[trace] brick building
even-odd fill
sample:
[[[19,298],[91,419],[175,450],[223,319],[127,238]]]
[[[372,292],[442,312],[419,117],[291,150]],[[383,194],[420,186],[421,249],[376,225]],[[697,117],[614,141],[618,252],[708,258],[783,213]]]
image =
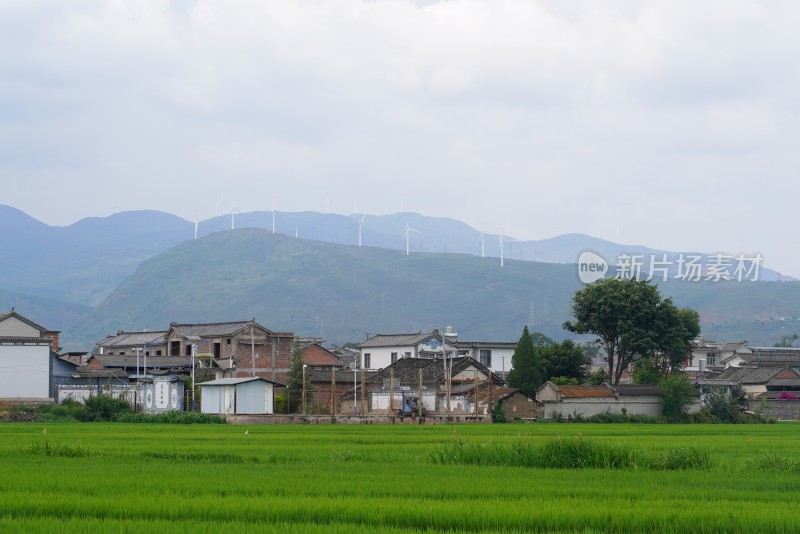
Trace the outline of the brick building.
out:
[[[186,324],[172,323],[163,338],[168,356],[192,356],[192,346],[196,345],[196,356],[201,367],[231,369],[227,376],[238,377],[256,376],[284,383],[289,370],[293,341],[293,333],[285,332],[272,332],[253,319],[248,321]]]

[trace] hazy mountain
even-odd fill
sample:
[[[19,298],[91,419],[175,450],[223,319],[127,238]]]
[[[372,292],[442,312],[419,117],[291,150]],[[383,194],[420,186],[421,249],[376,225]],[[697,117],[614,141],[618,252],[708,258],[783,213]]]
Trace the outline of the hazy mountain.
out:
[[[303,335],[321,335],[336,343],[363,340],[366,333],[416,331],[453,325],[463,339],[516,340],[525,324],[554,338],[564,338],[561,324],[568,319],[570,298],[580,286],[574,266],[509,260],[502,270],[494,259],[458,254],[412,254],[373,247],[345,246],[294,238],[255,228],[215,233],[177,246],[146,261],[99,306],[67,329],[70,338],[87,346],[118,329],[164,329],[170,322],[217,321],[256,318],[269,329],[293,331]],[[800,282],[716,283],[669,282],[661,285],[662,292],[675,298],[676,305],[700,309],[705,336],[713,338],[733,330],[736,339],[750,339],[751,343],[766,344],[778,339],[782,328],[794,328],[800,315]]]
[[[180,243],[194,239],[195,224],[172,215],[155,211],[122,212],[108,217],[84,219],[65,227],[48,226],[11,207],[0,205],[0,224],[14,230],[0,235],[0,289],[83,305],[96,305],[106,298],[116,286],[145,260]],[[310,212],[287,213],[275,212],[275,228],[277,233],[308,239],[347,245],[357,245],[360,222],[363,245],[405,251],[404,235],[409,227],[409,247],[412,252],[444,252],[498,257],[499,251],[499,236],[481,232],[459,221],[410,213],[400,213],[382,216],[325,214]],[[594,250],[612,262],[622,253],[647,255],[663,253],[646,247],[622,245],[580,234],[566,234],[557,237],[535,241],[515,241],[505,237],[503,251],[505,258],[553,263],[574,263],[582,250]],[[238,228],[248,227],[272,229],[272,211],[241,213],[233,217],[229,214],[198,222],[196,228],[199,237],[231,228],[232,223]],[[780,279],[781,275],[765,268],[760,275],[762,280]]]
[[[28,318],[52,330],[62,330],[84,317],[91,311],[91,307],[62,302],[56,300],[17,294],[0,289],[0,311],[4,312],[14,308]],[[75,346],[74,340],[68,339],[71,344]]]
[[[192,237],[192,224],[176,216],[154,211],[125,212],[102,218],[87,218],[66,227],[52,227],[39,222],[16,209],[0,205],[0,225],[14,230],[0,234],[0,288],[23,294],[59,300],[82,305],[95,305],[102,301],[125,277],[134,272],[142,261],[187,239]]]

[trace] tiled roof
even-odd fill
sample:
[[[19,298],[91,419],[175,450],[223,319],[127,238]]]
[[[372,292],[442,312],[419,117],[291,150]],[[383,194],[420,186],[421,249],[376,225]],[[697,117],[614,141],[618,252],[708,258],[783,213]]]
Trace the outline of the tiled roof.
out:
[[[164,337],[167,331],[153,331],[129,332],[119,331],[117,335],[109,336],[103,340],[96,343],[97,346],[106,347],[127,347],[157,345],[163,345],[165,341]]]
[[[239,378],[225,378],[199,383],[197,384],[200,386],[217,386],[236,385],[256,381],[262,381],[283,387],[285,385],[278,382],[260,377],[241,377]]]
[[[640,384],[620,384],[614,387],[620,395],[643,396],[654,396],[652,395],[660,396],[660,389],[658,385]]]
[[[556,387],[565,398],[580,398],[603,397],[615,397],[615,393],[610,387],[603,385],[598,386],[578,385],[557,385]]]
[[[768,366],[755,368],[743,367],[732,367],[725,370],[716,377],[716,380],[731,380],[744,385],[765,384],[772,378],[783,370],[781,367]]]
[[[202,338],[212,337],[233,336],[252,324],[266,330],[255,321],[238,321],[234,322],[207,323],[185,324],[171,323],[170,326],[179,336],[183,337],[196,336]]]
[[[767,385],[771,387],[779,387],[800,386],[800,374],[789,368],[786,368],[771,379],[770,379]]]
[[[517,342],[499,342],[477,341],[457,341],[452,344],[459,348],[506,348],[513,349],[517,347]]]
[[[415,346],[435,333],[431,332],[424,333],[420,332],[407,334],[378,334],[370,338],[359,345],[360,348],[402,346]]]
[[[127,381],[129,379],[129,375],[124,371],[120,369],[96,369],[84,367],[77,367],[73,376],[76,378],[114,378]]]

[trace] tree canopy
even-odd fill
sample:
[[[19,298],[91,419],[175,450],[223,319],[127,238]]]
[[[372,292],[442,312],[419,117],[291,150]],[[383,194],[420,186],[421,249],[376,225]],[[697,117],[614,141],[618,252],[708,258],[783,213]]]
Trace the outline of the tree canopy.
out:
[[[508,375],[508,381],[514,387],[518,388],[530,396],[534,396],[538,388],[544,383],[542,369],[542,362],[539,352],[536,347],[527,326],[525,326],[521,337],[516,346],[512,359],[512,368]]]
[[[598,336],[605,350],[610,378],[613,384],[618,384],[622,375],[630,364],[641,358],[653,358],[653,362],[665,376],[679,368],[690,349],[690,342],[700,333],[699,320],[696,310],[675,308],[670,298],[663,299],[656,287],[645,280],[608,278],[599,280],[576,292],[573,297],[571,311],[575,320],[565,322],[563,326],[568,331],[580,334],[594,334]]]
[[[540,332],[529,333],[526,325],[512,359],[512,369],[509,373],[509,382],[529,394],[534,396],[536,390],[546,381],[556,378],[561,382],[572,382],[579,383],[586,379],[590,363],[590,359],[581,347],[575,344],[571,339],[558,343]]]

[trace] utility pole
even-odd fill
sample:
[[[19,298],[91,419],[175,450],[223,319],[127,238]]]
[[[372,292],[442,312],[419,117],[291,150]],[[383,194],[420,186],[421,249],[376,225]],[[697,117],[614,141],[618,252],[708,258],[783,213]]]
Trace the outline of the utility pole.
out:
[[[306,416],[306,373],[307,365],[303,363],[302,384],[302,414]]]

